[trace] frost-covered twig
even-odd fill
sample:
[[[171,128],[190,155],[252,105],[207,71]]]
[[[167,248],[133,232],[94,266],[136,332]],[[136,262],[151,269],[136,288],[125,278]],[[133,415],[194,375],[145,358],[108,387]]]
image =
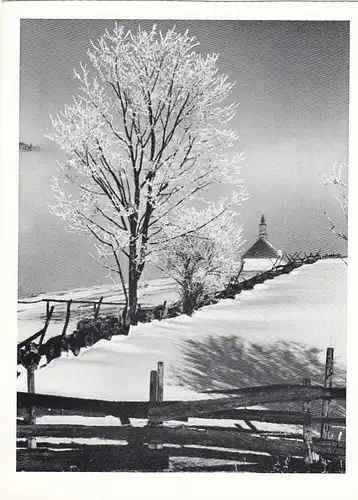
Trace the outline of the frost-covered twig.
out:
[[[344,162],[340,162],[339,165],[335,164],[333,170],[333,174],[330,176],[324,176],[324,183],[327,185],[333,185],[336,192],[332,193],[338,203],[343,214],[346,220],[348,220],[348,164]],[[347,229],[338,229],[336,225],[326,211],[324,213],[327,218],[329,223],[330,231],[345,241],[348,241]]]

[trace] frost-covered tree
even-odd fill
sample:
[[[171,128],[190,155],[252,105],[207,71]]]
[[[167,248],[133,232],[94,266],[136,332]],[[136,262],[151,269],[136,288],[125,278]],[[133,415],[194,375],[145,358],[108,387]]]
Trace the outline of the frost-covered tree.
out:
[[[236,213],[227,210],[223,215],[191,234],[187,234],[175,239],[170,239],[157,255],[159,268],[168,276],[175,280],[184,312],[190,316],[203,298],[210,298],[218,291],[225,289],[229,283],[233,281],[241,269],[240,256],[244,242],[242,238],[242,228],[238,225]],[[200,211],[196,215],[199,223],[201,216]],[[185,223],[185,212],[180,220]],[[187,213],[187,218],[192,217],[191,213]]]
[[[324,183],[329,186],[333,186],[333,195],[340,207],[340,210],[345,220],[345,227],[338,228],[326,211],[325,214],[329,222],[331,232],[335,234],[340,238],[348,242],[348,233],[347,229],[348,215],[348,164],[344,162],[340,162],[339,164],[334,166],[332,176],[324,176]]]
[[[218,72],[216,54],[204,56],[194,50],[199,43],[186,32],[179,33],[172,29],[165,33],[158,32],[155,26],[149,31],[126,32],[124,27],[116,25],[112,32],[107,32],[88,50],[89,66],[81,64],[79,73],[75,69],[75,76],[79,82],[79,94],[52,120],[54,131],[47,136],[60,146],[63,154],[53,184],[56,203],[52,208],[53,213],[67,221],[69,230],[87,233],[92,236],[98,253],[97,258],[109,272],[118,276],[126,300],[128,325],[136,311],[138,283],[144,268],[168,242],[194,233],[236,206],[244,196],[240,170],[242,154],[233,154],[238,136],[226,126],[235,113],[236,103],[226,104],[233,88],[227,77]],[[213,198],[213,186],[225,183],[227,195],[214,202],[208,201]],[[185,226],[181,221],[185,211]],[[195,216],[200,209],[201,219]]]

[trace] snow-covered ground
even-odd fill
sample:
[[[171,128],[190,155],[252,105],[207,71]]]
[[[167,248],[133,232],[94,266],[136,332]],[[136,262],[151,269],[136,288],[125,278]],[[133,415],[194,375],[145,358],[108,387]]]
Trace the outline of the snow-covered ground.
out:
[[[150,370],[155,369],[158,361],[164,361],[165,373],[164,399],[168,400],[204,398],[202,391],[218,388],[238,387],[278,383],[301,383],[303,377],[311,378],[313,383],[322,383],[326,347],[334,347],[336,367],[342,370],[341,383],[344,378],[346,359],[346,292],[347,268],[341,260],[325,260],[293,270],[292,274],[279,276],[237,296],[235,300],[225,300],[196,312],[191,318],[185,316],[139,325],[132,328],[129,337],[113,337],[111,341],[102,340],[76,357],[61,357],[36,372],[36,392],[108,400],[148,400]],[[39,304],[21,310],[19,315],[20,331],[32,334]],[[151,297],[157,303],[167,299],[171,292],[168,281],[157,282],[157,295],[153,292]],[[26,377],[24,373],[18,377],[18,390],[26,391]],[[93,289],[93,296],[105,295],[102,287],[100,291]],[[82,297],[81,290],[71,294],[71,298]]]

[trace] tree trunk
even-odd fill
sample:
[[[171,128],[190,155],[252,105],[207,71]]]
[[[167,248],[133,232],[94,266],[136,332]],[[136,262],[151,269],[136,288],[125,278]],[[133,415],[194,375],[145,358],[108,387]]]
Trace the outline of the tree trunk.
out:
[[[194,307],[193,299],[190,292],[186,290],[184,294],[183,301],[183,313],[189,316],[193,315]]]
[[[136,242],[132,241],[130,244],[129,253],[129,261],[128,284],[128,310],[126,311],[125,324],[125,328],[128,334],[131,325],[136,323],[136,317],[138,301],[138,285],[139,275],[137,267],[137,249]]]
[[[128,291],[128,305],[127,322],[128,328],[132,324],[137,324],[136,316],[138,303],[138,282],[136,269],[132,269],[134,270],[130,270],[129,276]]]
[[[192,290],[193,286],[192,279],[187,276],[185,281],[184,282],[184,286],[182,289],[182,305],[184,314],[191,316],[194,310],[195,303],[194,305],[194,303]]]
[[[181,292],[182,306],[184,314],[191,316],[193,312],[193,306],[191,294],[192,284],[193,286],[192,279],[192,273],[190,267],[190,259],[186,258],[183,263],[184,268],[183,277],[183,283]]]

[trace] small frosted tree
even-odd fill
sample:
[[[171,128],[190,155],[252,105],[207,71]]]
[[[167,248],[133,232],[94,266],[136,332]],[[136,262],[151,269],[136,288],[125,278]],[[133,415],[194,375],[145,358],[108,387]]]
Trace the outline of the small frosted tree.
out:
[[[339,164],[334,166],[333,173],[331,176],[324,176],[324,182],[325,184],[333,187],[333,195],[337,202],[340,208],[340,212],[342,213],[345,220],[345,227],[338,228],[326,211],[325,214],[329,222],[331,232],[335,234],[344,241],[348,241],[347,223],[348,219],[348,164],[344,162],[340,162]]]
[[[90,234],[97,249],[97,257],[103,266],[119,278],[127,306],[126,320],[129,325],[137,309],[138,283],[145,266],[167,242],[191,234],[213,221],[238,204],[244,195],[240,171],[242,154],[229,155],[239,137],[225,125],[235,115],[236,103],[224,104],[234,88],[225,75],[218,74],[216,54],[204,56],[194,50],[199,43],[186,32],[181,34],[172,29],[166,33],[158,32],[155,26],[149,32],[140,29],[134,34],[117,25],[112,32],[106,32],[88,52],[90,67],[81,64],[81,72],[75,71],[75,76],[80,83],[78,96],[52,120],[54,132],[46,136],[60,145],[63,154],[53,184],[56,203],[52,208],[53,213],[67,221],[69,230]],[[214,203],[209,201],[208,190],[219,184],[226,184],[228,195]],[[179,222],[185,209],[194,213],[199,208],[202,217],[200,221],[195,216],[187,218],[185,226]]]
[[[203,298],[210,298],[218,291],[225,289],[229,283],[233,281],[241,269],[240,256],[244,242],[242,238],[242,229],[237,222],[237,214],[228,210],[223,215],[191,234],[187,234],[175,239],[169,239],[167,245],[157,254],[158,266],[166,275],[171,277],[176,283],[184,313],[191,315],[194,310],[200,303]],[[186,222],[184,213],[180,223]],[[199,221],[201,217],[200,212],[196,214]],[[193,217],[192,213],[186,213],[187,217]]]

